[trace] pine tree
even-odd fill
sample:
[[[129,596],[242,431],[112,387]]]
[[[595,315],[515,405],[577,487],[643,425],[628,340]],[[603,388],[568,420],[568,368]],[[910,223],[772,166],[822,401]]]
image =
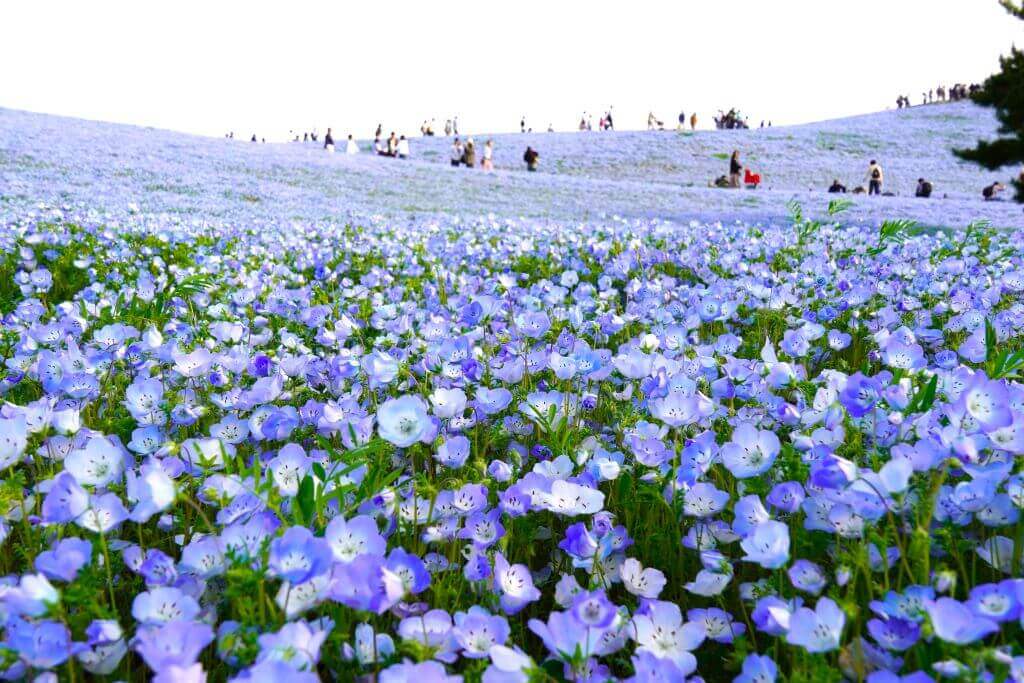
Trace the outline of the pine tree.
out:
[[[1000,58],[1001,71],[986,80],[981,90],[974,94],[972,98],[979,105],[996,108],[1000,137],[993,141],[979,141],[977,148],[954,150],[958,156],[992,170],[1013,164],[1024,162],[1024,52],[1013,47],[1009,55]],[[1000,4],[1011,14],[1024,21],[1024,4],[1019,0],[1000,0]],[[1024,203],[1024,173],[1015,183],[1017,190],[1017,201]]]

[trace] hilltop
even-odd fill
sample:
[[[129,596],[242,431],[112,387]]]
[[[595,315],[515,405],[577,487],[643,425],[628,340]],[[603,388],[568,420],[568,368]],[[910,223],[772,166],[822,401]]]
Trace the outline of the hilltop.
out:
[[[525,217],[564,221],[608,215],[674,220],[772,222],[785,218],[787,201],[797,199],[813,214],[827,206],[826,186],[837,177],[851,188],[863,182],[867,160],[877,158],[887,170],[887,188],[899,197],[855,198],[846,221],[876,223],[891,217],[909,218],[931,226],[959,226],[982,217],[1007,228],[1024,225],[1020,207],[1010,203],[984,203],[979,190],[994,180],[1009,180],[1010,171],[994,174],[957,160],[949,150],[992,135],[996,124],[991,112],[965,102],[885,112],[806,125],[745,131],[536,133],[494,135],[496,172],[492,174],[449,167],[447,138],[412,138],[412,159],[402,161],[371,156],[326,155],[316,143],[261,144],[0,109],[0,168],[6,205],[46,203],[117,212],[130,205],[146,213],[173,213],[209,221],[240,217],[257,221],[338,220],[365,214]],[[734,149],[740,150],[745,163],[763,174],[765,185],[758,191],[709,189],[708,183],[727,169],[726,156]],[[528,143],[542,152],[541,173],[526,174],[520,156]],[[934,182],[936,199],[919,201],[911,196],[919,175]],[[481,145],[488,135],[475,135]]]

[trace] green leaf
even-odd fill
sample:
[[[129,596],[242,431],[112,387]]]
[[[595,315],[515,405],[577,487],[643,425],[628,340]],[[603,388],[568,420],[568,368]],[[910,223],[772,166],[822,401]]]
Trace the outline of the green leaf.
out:
[[[300,483],[299,490],[296,498],[297,506],[301,513],[304,525],[310,523],[314,518],[316,510],[315,505],[315,490],[314,481],[311,475],[307,474]]]
[[[848,209],[853,206],[853,201],[848,199],[834,199],[830,201],[827,209],[829,216],[834,216]]]

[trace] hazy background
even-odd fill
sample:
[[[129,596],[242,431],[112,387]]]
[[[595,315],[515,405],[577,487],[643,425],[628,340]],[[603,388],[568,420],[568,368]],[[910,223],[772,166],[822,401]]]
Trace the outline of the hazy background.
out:
[[[388,130],[417,135],[423,119],[435,119],[436,128],[458,114],[462,131],[517,131],[521,115],[533,129],[573,129],[585,110],[596,119],[612,104],[617,128],[643,128],[649,109],[673,126],[680,109],[697,112],[703,128],[719,108],[739,107],[756,127],[763,118],[777,124],[805,122],[895,107],[896,94],[906,94],[918,105],[923,91],[938,85],[982,80],[998,68],[998,58],[1020,36],[1020,25],[991,0],[751,0],[599,1],[307,2],[63,2],[44,0],[5,0],[0,6],[0,106],[218,135],[232,130],[245,140],[254,133],[269,140],[284,140],[288,132],[333,127],[336,135],[370,136],[379,121]]]

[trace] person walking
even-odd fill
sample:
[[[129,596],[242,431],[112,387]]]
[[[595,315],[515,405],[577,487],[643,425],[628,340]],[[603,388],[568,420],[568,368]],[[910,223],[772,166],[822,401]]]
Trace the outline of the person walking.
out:
[[[493,140],[488,139],[483,149],[481,167],[485,171],[489,171],[493,170]]]
[[[476,163],[476,152],[475,145],[472,138],[468,138],[464,150],[464,163],[469,168],[475,167]]]
[[[407,159],[410,153],[409,142],[406,136],[402,135],[398,140],[396,150],[398,158]]]
[[[690,119],[691,130],[695,130],[698,121],[696,113],[692,113]]]
[[[682,131],[685,127],[687,119],[684,111],[680,111],[678,118],[678,122],[677,129],[678,131]]]
[[[524,161],[527,165],[527,171],[534,172],[537,170],[539,158],[539,153],[528,145],[523,157]]]
[[[354,141],[353,137],[350,133],[347,138],[346,149],[346,155],[354,155],[358,154],[359,150],[357,143]]]
[[[450,162],[452,167],[458,167],[462,163],[464,150],[462,144],[457,136],[454,139],[451,149],[450,156]]]
[[[335,149],[334,143],[332,135],[332,129],[328,128],[324,138],[324,149],[329,153],[333,153]]]
[[[883,180],[884,182],[884,175],[881,167],[876,160],[872,159],[868,168],[867,177],[869,185],[868,195],[881,195]]]
[[[732,154],[730,161],[729,180],[729,186],[733,188],[740,188],[740,180],[743,167],[739,159],[739,153],[736,149]]]

